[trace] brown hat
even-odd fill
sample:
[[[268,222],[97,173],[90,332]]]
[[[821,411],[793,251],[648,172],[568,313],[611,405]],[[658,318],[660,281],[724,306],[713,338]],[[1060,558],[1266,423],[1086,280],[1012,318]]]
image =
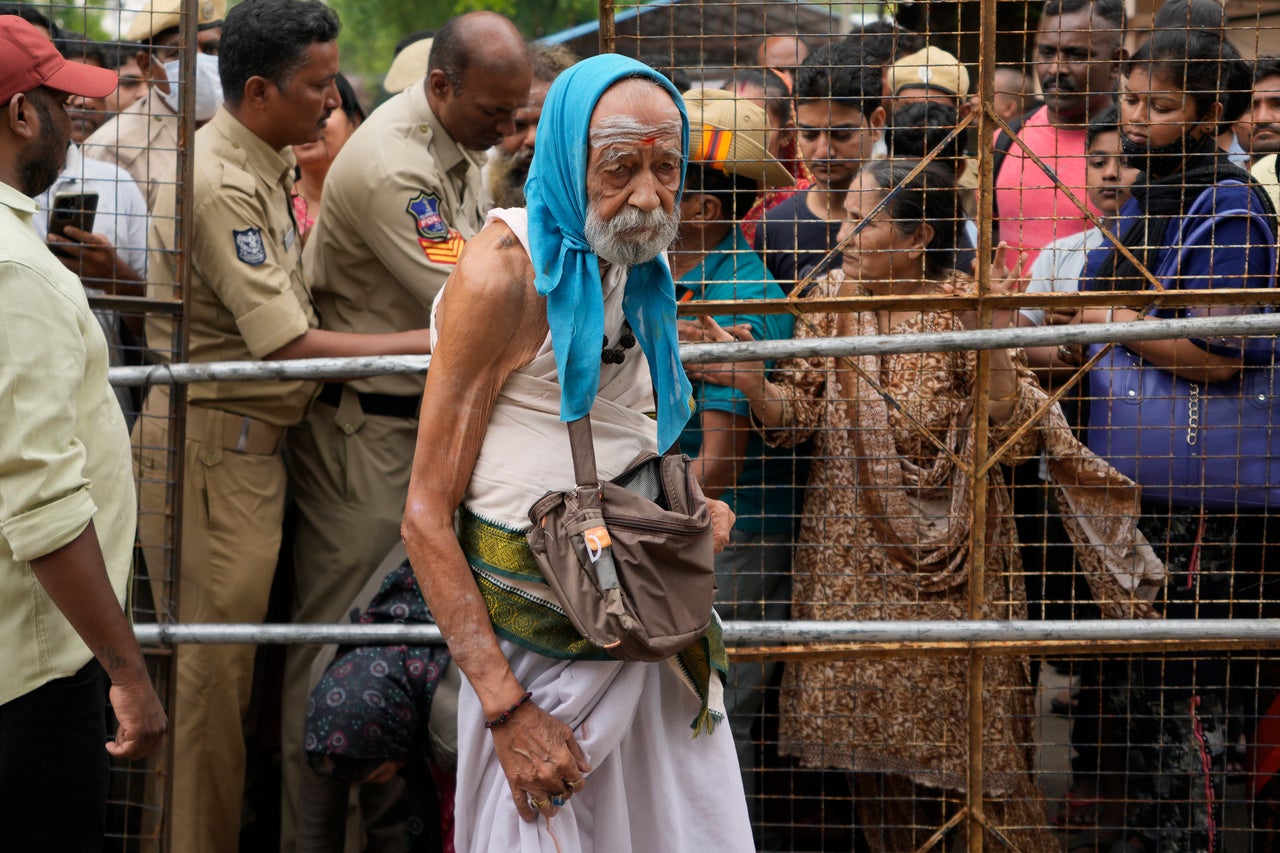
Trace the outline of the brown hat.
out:
[[[926,88],[963,98],[969,95],[969,75],[967,70],[952,54],[935,47],[927,47],[897,61],[887,69],[891,93],[895,95],[907,88]]]
[[[16,95],[28,92],[43,86],[60,92],[90,98],[106,97],[118,87],[118,76],[114,71],[67,60],[58,51],[46,35],[25,20],[15,15],[0,15],[0,104],[6,104]]]
[[[694,89],[683,94],[690,127],[689,162],[713,166],[730,175],[739,175],[754,180],[763,188],[790,187],[795,185],[794,177],[767,150],[768,123],[765,111],[753,103],[735,98],[732,93],[720,90]]]
[[[395,94],[422,80],[426,76],[430,53],[434,42],[434,38],[424,38],[407,45],[395,56],[383,82],[383,88],[390,93]]]
[[[183,6],[182,0],[150,0],[135,15],[124,35],[124,41],[136,43],[146,43],[162,32],[180,26],[180,12]],[[199,0],[198,7],[197,28],[204,30],[221,24],[227,10],[227,0]]]

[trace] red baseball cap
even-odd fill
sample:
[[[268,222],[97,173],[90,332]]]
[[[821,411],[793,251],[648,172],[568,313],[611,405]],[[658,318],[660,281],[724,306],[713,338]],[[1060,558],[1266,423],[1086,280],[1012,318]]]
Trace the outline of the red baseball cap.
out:
[[[111,94],[118,87],[118,76],[115,71],[66,60],[42,32],[27,21],[15,15],[0,15],[0,105],[8,103],[15,95],[28,92],[42,86],[61,92],[89,98],[100,98]]]

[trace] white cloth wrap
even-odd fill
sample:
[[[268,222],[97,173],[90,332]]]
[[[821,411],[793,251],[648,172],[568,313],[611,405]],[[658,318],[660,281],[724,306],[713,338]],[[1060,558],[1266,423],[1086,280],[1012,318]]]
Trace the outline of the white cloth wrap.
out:
[[[497,759],[477,695],[464,678],[459,703],[459,765],[456,790],[455,845],[459,853],[501,851],[528,853],[648,853],[732,853],[755,850],[730,726],[723,725],[694,739],[688,723],[698,712],[698,700],[664,664],[552,660],[505,641],[499,641],[517,679],[532,693],[532,702],[571,727],[592,769],[585,784],[554,817],[525,822],[517,814],[508,782]]]

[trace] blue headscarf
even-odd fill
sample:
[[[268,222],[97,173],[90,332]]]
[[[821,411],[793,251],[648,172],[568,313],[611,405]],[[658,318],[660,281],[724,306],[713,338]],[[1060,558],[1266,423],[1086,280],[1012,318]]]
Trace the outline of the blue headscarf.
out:
[[[526,186],[530,245],[538,293],[547,297],[547,312],[561,389],[561,421],[573,421],[589,413],[599,388],[604,325],[603,294],[598,259],[583,236],[588,198],[586,187],[590,118],[600,97],[617,81],[632,77],[649,78],[663,87],[679,109],[682,121],[682,153],[688,157],[688,121],[681,95],[664,76],[638,61],[607,53],[579,62],[558,76],[548,92],[539,123],[539,137]],[[665,450],[677,439],[690,415],[691,387],[679,359],[674,288],[669,268],[657,258],[629,269],[623,302],[623,311],[647,359],[655,391],[659,450]]]

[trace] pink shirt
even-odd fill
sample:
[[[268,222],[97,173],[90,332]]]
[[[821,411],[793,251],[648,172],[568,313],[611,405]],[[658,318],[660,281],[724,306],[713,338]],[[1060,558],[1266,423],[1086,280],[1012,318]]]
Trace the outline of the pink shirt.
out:
[[[1028,253],[1028,268],[1042,247],[1058,239],[1094,227],[1086,215],[1015,142],[1010,148],[996,177],[996,201],[1000,217],[999,237],[1011,247],[1005,263],[1014,263],[1020,250]],[[1086,196],[1086,131],[1082,129],[1060,129],[1049,124],[1046,109],[1041,109],[1029,118],[1018,133],[1028,148],[1036,153],[1074,195],[1098,214]]]

